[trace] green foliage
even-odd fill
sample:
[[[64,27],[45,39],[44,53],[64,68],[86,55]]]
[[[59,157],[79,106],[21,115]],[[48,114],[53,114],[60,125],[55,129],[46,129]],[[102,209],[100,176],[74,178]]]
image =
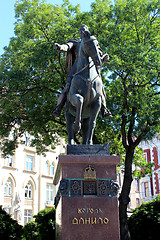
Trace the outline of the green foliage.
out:
[[[109,77],[104,79],[105,85],[106,85],[107,103],[113,115],[113,119],[114,131],[118,130],[121,131],[124,147],[131,143],[133,138],[137,141],[132,145],[137,145],[139,141],[147,138],[151,138],[159,128],[159,119],[160,111],[158,106],[160,103],[159,90],[160,50],[160,46],[157,29],[159,20],[159,1],[155,0],[151,1],[138,0],[126,1],[116,1],[115,6],[107,5],[108,1],[102,0],[92,4],[92,13],[94,21],[94,27],[98,32],[98,38],[103,48],[107,50],[110,56],[110,62],[104,67],[103,71],[111,71]],[[105,3],[106,8],[101,11],[100,10]],[[127,138],[129,141],[129,137],[131,141],[127,144]]]
[[[23,236],[25,240],[46,240],[55,239],[55,208],[53,207],[54,208],[41,210],[38,214],[34,216],[35,220],[35,221],[28,222],[23,228]]]
[[[56,104],[57,98],[64,85],[66,80],[65,61],[65,56],[54,50],[53,45],[56,42],[62,43],[73,37],[73,35],[77,30],[74,19],[79,10],[78,6],[74,7],[66,0],[62,6],[46,4],[45,1],[30,0],[18,0],[15,6],[16,19],[15,28],[15,37],[11,39],[9,46],[5,48],[5,52],[0,61],[0,89],[1,93],[0,102],[0,135],[2,140],[1,144],[4,154],[13,152],[15,147],[18,146],[20,136],[26,131],[35,137],[31,145],[37,146],[37,151],[43,152],[46,146],[59,142],[56,133],[65,137],[66,133],[64,115],[58,120],[53,118],[52,112]],[[14,131],[14,138],[10,142],[7,138],[11,131]],[[76,22],[77,25],[80,23]]]
[[[38,237],[39,235],[37,227],[37,223],[34,221],[30,221],[32,222],[29,222],[26,224],[25,225],[23,228],[23,236],[25,239],[26,240],[36,240],[40,239]]]
[[[153,201],[146,203],[144,203],[140,206],[133,210],[133,213],[129,219],[128,222],[132,240],[144,240],[155,239],[159,239],[160,233],[160,195],[158,195]]]
[[[33,217],[35,217],[35,221],[37,225],[37,228],[39,236],[38,240],[47,240],[54,239],[55,237],[55,208],[50,208],[52,209],[47,209],[41,210],[38,214]]]
[[[67,75],[65,68],[65,55],[53,49],[53,45],[56,41],[61,44],[66,42],[73,37],[78,38],[78,29],[81,23],[85,23],[89,26],[90,31],[94,30],[103,51],[107,51],[110,56],[110,61],[101,69],[102,77],[105,87],[107,98],[107,107],[111,110],[113,117],[110,121],[103,119],[99,116],[94,137],[94,143],[103,144],[109,142],[111,149],[111,153],[119,154],[125,157],[127,148],[131,146],[134,150],[141,140],[152,137],[155,133],[159,131],[160,100],[159,91],[159,78],[160,48],[158,39],[159,5],[159,1],[155,0],[134,0],[116,1],[114,6],[107,0],[98,0],[92,3],[90,12],[80,12],[79,5],[73,7],[68,0],[61,5],[52,5],[40,0],[18,0],[15,6],[16,21],[15,26],[15,37],[11,39],[9,46],[5,48],[5,52],[0,59],[0,85],[1,95],[0,102],[1,106],[0,117],[0,135],[2,140],[1,145],[4,154],[13,152],[15,147],[18,146],[20,136],[26,131],[35,137],[31,144],[37,147],[38,152],[43,152],[48,145],[58,143],[57,132],[59,136],[67,137],[66,131],[64,115],[62,114],[59,120],[52,117],[52,110],[56,105],[58,96],[65,84]],[[14,139],[8,140],[9,133],[14,130]]]
[[[11,216],[4,211],[0,205],[0,239],[10,240],[13,239],[20,240],[22,236],[22,226],[17,223],[17,221],[12,219]]]

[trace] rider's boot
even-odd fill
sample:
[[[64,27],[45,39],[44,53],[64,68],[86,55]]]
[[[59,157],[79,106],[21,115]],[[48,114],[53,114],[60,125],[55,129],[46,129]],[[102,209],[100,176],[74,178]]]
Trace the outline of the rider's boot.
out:
[[[58,102],[56,108],[52,110],[54,111],[51,113],[55,116],[59,117],[61,113],[62,109],[65,104],[67,97],[68,92],[70,87],[71,81],[71,79],[73,78],[69,77],[68,76],[66,85],[65,87],[60,95],[58,99]]]
[[[102,103],[101,108],[101,113],[103,118],[112,118],[113,117],[111,111],[110,113],[109,109],[107,109]]]
[[[58,100],[58,101],[57,105],[55,109],[53,109],[52,114],[57,117],[59,117],[61,113],[62,109],[65,104],[66,100],[67,97],[65,92],[62,92]]]
[[[62,108],[58,105],[59,106],[55,106],[57,107],[53,110],[52,114],[57,117],[59,117],[61,113]]]

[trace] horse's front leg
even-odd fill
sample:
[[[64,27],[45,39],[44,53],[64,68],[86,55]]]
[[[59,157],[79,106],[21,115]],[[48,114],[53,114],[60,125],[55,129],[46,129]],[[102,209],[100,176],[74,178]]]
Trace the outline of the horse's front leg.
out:
[[[67,110],[65,114],[66,120],[66,124],[68,135],[68,143],[69,145],[73,145],[74,143],[74,133],[72,128],[74,121],[74,116],[72,116]]]
[[[88,144],[91,145],[93,144],[92,137],[93,139],[93,134],[96,124],[96,120],[101,107],[101,97],[100,97],[92,104],[91,111],[89,126],[89,131],[88,140]]]
[[[89,129],[89,122],[90,118],[86,118],[88,119],[83,119],[82,124],[82,144],[87,144],[88,143]]]
[[[71,104],[75,107],[76,107],[76,112],[75,121],[73,125],[74,134],[75,133],[76,133],[80,131],[81,127],[81,121],[82,109],[84,100],[83,96],[82,96],[79,94],[73,94],[72,96],[71,94],[69,101],[70,99]]]

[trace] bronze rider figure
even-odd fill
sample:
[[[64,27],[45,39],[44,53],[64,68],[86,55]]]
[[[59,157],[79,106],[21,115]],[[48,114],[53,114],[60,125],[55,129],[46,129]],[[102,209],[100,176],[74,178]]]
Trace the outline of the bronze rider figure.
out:
[[[57,105],[55,109],[53,111],[53,115],[58,116],[60,116],[61,111],[66,101],[69,90],[71,83],[73,75],[76,73],[76,60],[78,55],[81,39],[84,33],[87,31],[89,32],[88,27],[84,24],[82,25],[81,25],[79,29],[80,39],[73,39],[69,40],[66,44],[59,45],[61,44],[56,43],[54,44],[54,48],[57,50],[65,52],[67,52],[66,61],[66,67],[68,75],[68,76],[65,87],[64,88],[58,99]],[[103,95],[101,96],[102,100],[101,109],[102,117],[107,118],[113,117],[110,111],[106,108],[106,96],[105,91],[103,86],[102,91]],[[109,60],[109,56],[106,52],[104,55],[100,47],[101,46],[98,46],[99,52],[102,59],[102,64],[108,61]]]

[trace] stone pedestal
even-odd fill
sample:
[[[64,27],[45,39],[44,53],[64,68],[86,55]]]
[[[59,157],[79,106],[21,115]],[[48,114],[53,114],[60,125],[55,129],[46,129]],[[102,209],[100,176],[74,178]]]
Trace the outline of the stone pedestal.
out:
[[[116,179],[116,167],[120,160],[119,156],[102,155],[106,153],[106,147],[104,151],[92,151],[94,146],[87,150],[86,156],[81,149],[81,155],[78,154],[74,147],[73,154],[71,149],[68,150],[68,155],[60,156],[58,165],[54,181],[54,184],[59,184],[59,188],[55,199],[56,213],[56,226],[57,236],[56,240],[119,240],[119,228],[118,205],[117,197],[118,187],[114,180]],[[98,147],[102,150],[101,146]]]

